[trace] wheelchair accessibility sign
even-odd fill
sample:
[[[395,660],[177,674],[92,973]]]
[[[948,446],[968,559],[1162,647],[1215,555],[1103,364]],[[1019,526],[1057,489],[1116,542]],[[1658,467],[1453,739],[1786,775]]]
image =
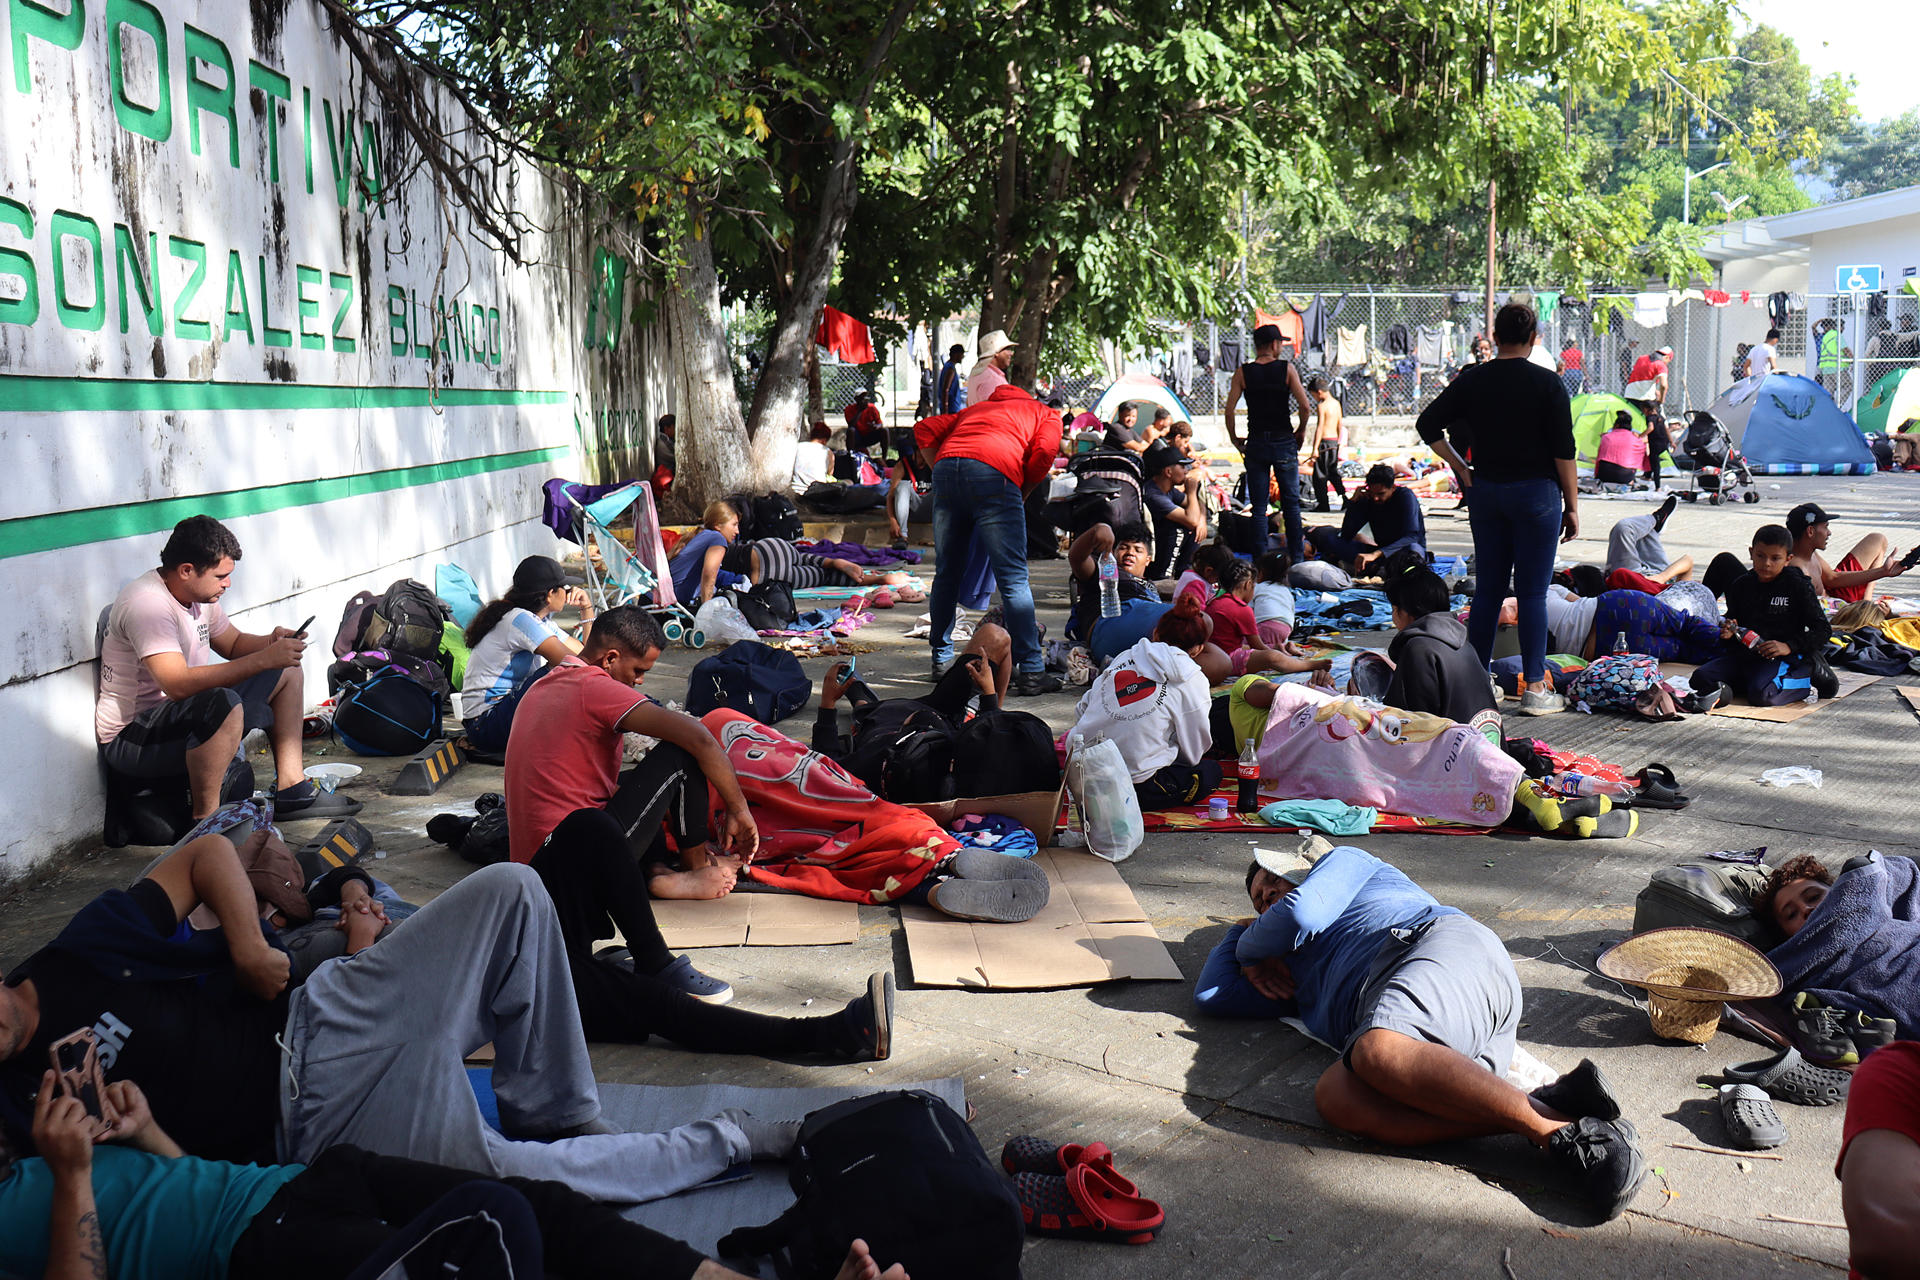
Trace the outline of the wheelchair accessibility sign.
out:
[[[1881,288],[1881,267],[1877,265],[1843,265],[1836,268],[1835,283],[1836,292],[1869,293],[1878,292]]]

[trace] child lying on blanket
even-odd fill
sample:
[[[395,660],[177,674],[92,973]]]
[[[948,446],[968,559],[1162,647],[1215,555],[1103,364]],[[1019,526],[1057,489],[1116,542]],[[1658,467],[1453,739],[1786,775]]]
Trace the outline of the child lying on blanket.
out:
[[[1328,659],[1307,659],[1290,643],[1271,648],[1263,638],[1251,605],[1256,587],[1254,569],[1248,562],[1232,558],[1217,570],[1218,591],[1204,606],[1212,624],[1210,652],[1203,653],[1198,661],[1213,682],[1260,671],[1305,672],[1325,670],[1331,665]],[[1221,657],[1227,661],[1222,672]]]
[[[1329,799],[1390,813],[1486,827],[1512,822],[1581,838],[1630,836],[1638,830],[1636,813],[1614,809],[1608,796],[1562,797],[1533,779],[1480,728],[1295,683],[1276,683],[1256,676],[1244,678],[1215,702],[1210,715],[1216,757],[1236,758],[1249,737],[1256,741],[1264,795],[1285,799]]]

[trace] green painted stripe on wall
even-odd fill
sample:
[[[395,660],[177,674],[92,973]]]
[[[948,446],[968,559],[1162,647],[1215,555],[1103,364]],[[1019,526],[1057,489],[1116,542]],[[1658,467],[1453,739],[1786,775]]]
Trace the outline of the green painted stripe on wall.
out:
[[[0,412],[116,412],[198,410],[323,410],[559,404],[570,399],[565,391],[470,388],[374,387],[297,383],[184,381],[0,375]]]
[[[535,465],[569,455],[569,447],[555,446],[407,467],[217,493],[154,500],[17,518],[0,522],[0,559],[164,531],[189,515],[206,514],[224,520]]]

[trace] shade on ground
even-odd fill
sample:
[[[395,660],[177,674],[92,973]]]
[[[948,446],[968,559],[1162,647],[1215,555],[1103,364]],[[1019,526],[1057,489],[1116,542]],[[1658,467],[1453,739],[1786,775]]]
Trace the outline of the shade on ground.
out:
[[[1920,368],[1893,369],[1881,377],[1857,403],[1855,417],[1856,422],[1862,432],[1877,432],[1888,435],[1898,433],[1909,423],[1920,418]]]

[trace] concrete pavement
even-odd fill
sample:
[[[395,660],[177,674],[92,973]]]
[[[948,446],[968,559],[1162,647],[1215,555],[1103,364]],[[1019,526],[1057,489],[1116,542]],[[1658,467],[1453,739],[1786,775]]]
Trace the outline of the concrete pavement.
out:
[[[1250,841],[1234,834],[1156,835],[1120,869],[1190,980],[1035,993],[915,989],[895,912],[863,907],[860,940],[850,947],[700,950],[696,964],[737,984],[742,1006],[781,1014],[850,998],[870,970],[891,966],[902,985],[895,1057],[883,1065],[815,1067],[701,1056],[660,1045],[595,1047],[601,1078],[634,1083],[891,1083],[949,1074],[963,1077],[989,1151],[1015,1132],[1110,1144],[1123,1171],[1168,1208],[1168,1228],[1143,1249],[1036,1240],[1027,1253],[1031,1277],[1486,1275],[1829,1275],[1845,1263],[1843,1231],[1764,1220],[1767,1214],[1836,1224],[1842,1215],[1832,1170],[1842,1113],[1781,1105],[1791,1135],[1776,1161],[1674,1148],[1723,1141],[1708,1082],[1720,1066],[1761,1056],[1761,1049],[1724,1033],[1702,1049],[1655,1041],[1637,997],[1588,971],[1596,942],[1628,931],[1634,897],[1653,869],[1697,852],[1756,846],[1842,858],[1869,848],[1916,855],[1915,717],[1885,680],[1787,727],[1710,717],[1663,725],[1573,713],[1531,722],[1537,736],[1627,765],[1667,761],[1696,800],[1684,813],[1651,813],[1635,839],[1589,843],[1507,836],[1398,835],[1356,841],[1499,932],[1515,957],[1527,1000],[1521,1044],[1557,1070],[1595,1056],[1624,1093],[1658,1175],[1620,1221],[1587,1226],[1540,1159],[1515,1138],[1414,1153],[1388,1151],[1329,1132],[1312,1109],[1312,1083],[1332,1055],[1283,1027],[1193,1017],[1189,982],[1230,922],[1250,911],[1240,887]],[[1715,549],[1743,551],[1752,528],[1810,497],[1839,515],[1833,558],[1868,528],[1885,528],[1902,548],[1920,536],[1920,480],[1879,477],[1765,480],[1759,507],[1682,507],[1669,527],[1668,546],[1704,562]],[[424,838],[425,819],[499,786],[500,771],[471,765],[434,798],[378,796],[391,763],[365,761],[366,820],[390,855],[371,870],[421,901],[463,875],[467,864]],[[0,907],[0,964],[20,960],[96,890],[129,880],[152,851],[101,852]],[[901,637],[916,610],[900,607],[860,633],[862,675],[885,696],[924,690],[925,648]],[[1645,504],[1587,501],[1575,557],[1601,560],[1611,522]],[[1824,789],[1772,791],[1755,780],[1763,768],[1809,763],[1825,770]],[[695,655],[676,649],[665,654],[646,687],[661,698],[680,698]],[[1064,564],[1034,565],[1049,632],[1064,624]],[[1466,523],[1436,507],[1431,516],[1437,551],[1467,550]],[[1020,704],[1066,727],[1075,697],[1065,693]],[[783,726],[803,736],[810,709]]]

